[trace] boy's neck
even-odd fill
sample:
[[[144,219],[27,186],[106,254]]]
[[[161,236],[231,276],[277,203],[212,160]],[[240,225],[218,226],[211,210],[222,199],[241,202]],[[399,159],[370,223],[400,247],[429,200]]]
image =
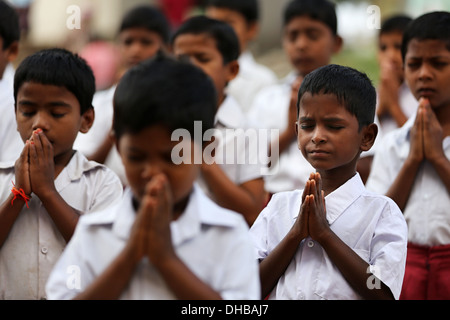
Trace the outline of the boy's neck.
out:
[[[318,170],[321,176],[322,182],[322,189],[326,196],[334,191],[340,187],[344,184],[349,180],[354,177],[356,173],[356,169],[351,173],[346,174],[342,174],[342,170],[338,168],[333,170],[324,171]]]

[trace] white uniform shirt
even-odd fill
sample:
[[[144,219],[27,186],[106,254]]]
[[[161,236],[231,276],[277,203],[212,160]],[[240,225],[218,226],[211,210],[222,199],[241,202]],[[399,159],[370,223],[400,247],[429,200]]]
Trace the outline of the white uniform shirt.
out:
[[[266,88],[259,93],[256,98],[251,109],[248,114],[248,118],[255,122],[260,128],[269,129],[278,129],[280,134],[287,126],[289,108],[291,93],[291,86],[296,77],[296,73],[292,72],[278,84]],[[303,188],[311,173],[316,171],[303,156],[297,145],[296,139],[290,145],[279,157],[279,161],[272,164],[268,175],[265,176],[265,187],[268,192],[274,193]]]
[[[17,126],[14,105],[14,96],[13,89],[14,75],[15,71],[12,65],[8,64],[4,72],[3,77],[0,81],[0,156],[0,162],[15,161],[19,156],[24,146],[24,144],[17,130]]]
[[[414,97],[406,83],[403,83],[400,87],[398,92],[399,94],[399,101],[400,107],[407,119],[415,115],[419,104],[416,98]],[[391,131],[398,128],[398,126],[394,119],[390,116],[380,118],[381,127],[384,135]]]
[[[214,135],[218,140],[218,145],[215,150],[215,154],[214,159],[231,181],[238,185],[256,179],[261,178],[266,171],[264,161],[267,159],[263,156],[268,153],[264,148],[260,148],[259,143],[251,133],[256,133],[257,138],[257,130],[249,127],[248,121],[234,98],[228,95],[216,113]],[[208,188],[204,180],[200,175],[199,184],[205,193],[210,195]],[[255,149],[253,143],[258,145]]]
[[[171,223],[172,239],[176,253],[193,272],[226,299],[260,299],[260,293],[258,265],[252,254],[253,250],[246,223],[240,215],[220,207],[206,197],[195,185],[187,207],[179,219]],[[132,193],[128,188],[121,202],[112,209],[82,217],[75,233],[54,269],[47,284],[47,291],[49,299],[70,299],[86,288],[95,278],[101,274],[125,246],[130,234],[136,213],[132,205]],[[160,275],[147,258],[144,258],[137,267],[129,285],[122,295],[120,299],[176,299],[169,289]],[[80,279],[72,279],[79,275]]]
[[[93,103],[95,114],[95,122],[87,134],[78,134],[74,144],[74,149],[78,150],[83,153],[86,157],[89,157],[98,150],[110,133],[112,127],[113,117],[113,99],[116,87],[116,84],[110,88],[105,90],[96,92],[93,99]],[[120,157],[115,146],[113,146],[106,159],[104,164],[118,175],[124,185],[127,184],[126,174]]]
[[[434,245],[450,245],[450,196],[444,184],[431,164],[427,161],[420,166],[406,206],[403,212],[408,225],[408,238],[410,242],[421,245],[433,246]],[[408,156],[410,147],[410,139],[409,134],[415,120],[415,115],[406,122],[404,126],[387,134],[382,141],[375,155],[370,175],[366,185],[368,189],[378,193],[385,194],[394,181]],[[447,159],[450,159],[450,135],[443,140],[443,148]]]
[[[371,193],[365,189],[359,174],[355,176],[325,198],[326,203],[327,219],[333,232],[371,266],[369,270],[388,286],[396,299],[400,296],[406,260],[407,230],[405,221],[397,205],[387,197]],[[302,241],[296,254],[270,295],[270,299],[360,299],[359,295],[353,290],[319,244],[308,237]],[[275,194],[250,229],[250,233],[254,241],[258,259],[263,260],[279,244],[291,228],[297,218],[300,208],[303,189]],[[371,275],[368,270],[368,281],[370,285],[376,286],[376,282],[369,279]]]
[[[231,95],[236,99],[245,115],[248,112],[257,93],[262,89],[277,82],[277,76],[272,70],[265,66],[256,62],[251,52],[247,51],[240,55],[238,60],[240,68],[237,77],[228,83],[227,93]]]
[[[66,242],[55,225],[42,203],[37,196],[33,195],[28,208],[24,206],[3,245],[0,249],[0,299],[45,299],[45,284],[52,268],[66,245]],[[77,151],[68,164],[55,180],[56,189],[67,203],[74,208],[85,213],[95,210],[101,210],[115,203],[120,198],[123,189],[119,179],[112,171],[101,165],[86,159],[81,153]],[[0,168],[0,198],[2,203],[7,199],[11,192],[12,186],[11,181],[15,181],[14,170],[14,165]]]

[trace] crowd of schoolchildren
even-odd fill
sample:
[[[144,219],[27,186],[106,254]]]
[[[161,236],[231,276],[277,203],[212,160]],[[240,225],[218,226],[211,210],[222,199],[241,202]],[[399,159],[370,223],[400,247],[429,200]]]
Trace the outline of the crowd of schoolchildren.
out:
[[[342,49],[344,39],[338,34],[335,4],[326,0],[291,0],[283,10],[282,45],[293,70],[281,81],[268,67],[256,63],[248,44],[258,35],[259,7],[257,0],[206,0],[204,14],[190,17],[173,31],[165,16],[154,6],[139,6],[124,14],[117,37],[121,63],[119,80],[106,90],[96,91],[94,72],[87,62],[77,54],[61,48],[45,49],[25,57],[15,69],[12,64],[18,58],[20,33],[16,11],[4,0],[0,2],[0,299],[189,299],[280,300],[319,299],[450,299],[450,79],[450,12],[428,12],[414,19],[401,15],[385,19],[378,37],[379,84],[374,85],[364,72],[331,63],[332,57]],[[264,142],[266,156],[278,152],[268,170],[258,150],[250,148],[245,129],[278,130],[279,135]],[[182,128],[191,138],[178,140],[173,133]],[[242,154],[250,156],[245,162],[235,161]],[[181,161],[174,163],[174,153]]]

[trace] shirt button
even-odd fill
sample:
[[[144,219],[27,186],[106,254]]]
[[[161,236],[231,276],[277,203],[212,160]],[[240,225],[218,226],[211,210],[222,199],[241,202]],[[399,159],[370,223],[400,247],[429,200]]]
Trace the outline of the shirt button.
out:
[[[41,253],[44,254],[46,254],[48,252],[48,248],[46,247],[42,247],[41,249]]]
[[[300,291],[298,296],[300,300],[305,300],[305,296],[302,291]]]
[[[307,244],[309,248],[310,246],[310,248],[314,247],[314,241],[310,240],[309,240]]]

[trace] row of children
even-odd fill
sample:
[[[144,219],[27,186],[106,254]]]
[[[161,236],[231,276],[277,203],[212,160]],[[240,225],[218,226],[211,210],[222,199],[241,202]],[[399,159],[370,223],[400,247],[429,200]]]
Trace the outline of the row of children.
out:
[[[401,41],[406,81],[415,99],[413,106],[417,109],[402,128],[387,135],[377,147],[373,164],[359,160],[363,154],[368,160],[379,131],[375,123],[377,95],[368,77],[354,69],[329,64],[332,55],[340,50],[343,41],[336,33],[337,20],[334,5],[326,1],[293,0],[286,8],[284,18],[284,45],[295,70],[282,84],[244,90],[256,82],[240,48],[246,48],[239,39],[252,39],[252,22],[232,5],[246,1],[215,1],[205,12],[214,18],[196,17],[187,20],[168,41],[168,29],[148,25],[162,18],[154,9],[139,7],[124,18],[120,35],[126,69],[117,86],[94,96],[95,80],[90,68],[76,55],[61,49],[44,50],[24,59],[14,74],[12,99],[22,144],[18,159],[1,165],[0,250],[0,297],[4,299],[174,298],[185,299],[257,299],[268,296],[275,299],[305,299],[410,298],[450,298],[449,270],[442,267],[449,256],[447,248],[450,222],[444,213],[449,204],[449,103],[445,88],[448,71],[450,14],[441,11],[423,15],[409,25]],[[278,174],[268,175],[264,182],[259,166],[203,164],[188,161],[175,166],[171,155],[176,143],[170,134],[181,127],[195,136],[194,123],[201,120],[203,131],[248,128],[281,129]],[[379,98],[379,115],[399,113],[393,99]],[[248,110],[239,106],[231,85],[236,80],[238,91],[252,93],[241,99],[253,99]],[[188,158],[205,149],[208,144],[194,140],[184,141]],[[403,73],[399,71],[395,87],[386,76],[383,97],[396,95],[392,92],[403,84]],[[16,40],[2,46],[7,62],[17,55]],[[228,24],[215,19],[243,25],[249,33],[242,38]],[[386,33],[379,37],[384,49],[399,46]],[[287,184],[269,183],[283,175],[290,177]],[[82,138],[94,144],[89,151],[83,150]],[[376,289],[366,284],[371,276],[380,284]],[[363,172],[371,172],[366,186],[379,194],[367,191]],[[265,207],[265,190],[274,195]],[[161,52],[164,46],[177,60]],[[295,160],[295,167],[281,165]],[[404,33],[395,26],[393,34]]]

